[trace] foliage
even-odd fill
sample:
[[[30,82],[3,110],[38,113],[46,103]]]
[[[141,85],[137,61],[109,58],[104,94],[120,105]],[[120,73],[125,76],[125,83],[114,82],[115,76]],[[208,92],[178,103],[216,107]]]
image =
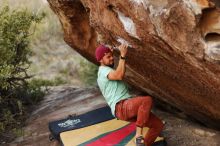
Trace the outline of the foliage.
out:
[[[31,74],[30,69],[31,62],[29,60],[32,55],[38,55],[40,61],[52,61],[48,55],[54,56],[56,50],[62,50],[57,47],[61,46],[63,50],[65,46],[61,42],[63,36],[61,30],[59,22],[54,20],[55,17],[50,9],[45,7],[40,7],[49,14],[45,18],[45,15],[38,6],[39,1],[34,1],[23,0],[19,1],[14,1],[13,4],[18,4],[15,10],[11,10],[8,6],[0,8],[0,140],[4,135],[8,135],[7,130],[10,129],[12,133],[22,136],[23,132],[20,128],[24,123],[25,117],[28,113],[28,108],[39,102],[47,91],[47,86],[59,85],[65,83],[63,79],[57,76],[54,80],[32,79],[29,73]],[[96,85],[97,66],[83,59],[80,62],[81,67],[79,68],[78,73],[83,82],[88,85]],[[25,9],[20,9],[20,4],[24,1],[26,1],[25,5],[27,4],[34,5],[28,8],[34,8],[37,10],[30,12]],[[70,62],[77,60],[68,52]],[[63,74],[67,73],[67,71],[63,70]],[[33,12],[42,13],[40,14],[34,14]],[[53,54],[49,52],[53,51]],[[39,65],[41,69],[43,67]],[[59,51],[57,54],[60,55]]]
[[[83,59],[83,60],[80,61],[80,68],[78,69],[78,73],[81,80],[87,85],[95,85],[98,83],[96,82],[97,76],[98,66],[88,61]]]
[[[32,79],[30,83],[29,84],[32,88],[41,87],[42,86],[46,87],[51,86],[55,86],[60,85],[65,83],[66,82],[59,77],[56,77],[52,80],[38,79]]]
[[[37,15],[30,12],[24,9],[18,10],[12,10],[7,6],[0,9],[0,133],[2,134],[7,129],[12,129],[14,126],[23,124],[16,119],[21,119],[25,114],[25,105],[39,101],[44,93],[39,85],[34,85],[26,80],[32,77],[27,74],[27,70],[31,63],[28,59],[31,55],[31,50],[29,46],[30,41],[30,37],[33,32],[30,32],[30,28],[35,25],[41,22],[45,15],[44,13]]]
[[[14,11],[10,12],[8,5],[1,10],[0,15],[0,52],[1,50],[0,59],[0,76],[1,88],[5,89],[6,90],[10,88],[15,88],[19,86],[25,82],[25,78],[26,79],[31,77],[27,75],[26,71],[30,64],[29,60],[28,62],[28,57],[30,57],[31,53],[29,46],[29,38],[30,34],[29,30],[31,26],[32,23],[39,23],[44,16],[44,13],[40,16],[35,15],[31,13],[26,10]]]

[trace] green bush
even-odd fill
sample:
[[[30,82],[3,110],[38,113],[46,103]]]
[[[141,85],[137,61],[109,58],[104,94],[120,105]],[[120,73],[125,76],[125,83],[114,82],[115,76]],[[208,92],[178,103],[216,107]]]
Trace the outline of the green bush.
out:
[[[88,86],[92,85],[93,86],[97,84],[97,80],[96,82],[97,76],[98,66],[84,59],[80,61],[80,68],[78,70],[78,74],[80,78],[84,83],[86,86],[90,85]]]
[[[35,15],[31,13],[26,10],[19,10],[10,12],[9,7],[7,6],[0,11],[0,52],[1,50],[0,59],[0,78],[1,86],[3,89],[14,88],[24,83],[26,78],[27,79],[31,77],[29,76],[28,76],[26,72],[30,64],[28,60],[29,56],[30,58],[31,52],[29,46],[29,36],[31,35],[29,31],[32,23],[39,23],[44,16],[44,13],[40,16]]]
[[[42,20],[45,15],[44,13],[37,15],[30,12],[24,9],[18,10],[10,10],[8,6],[6,6],[0,9],[0,136],[8,129],[12,129],[17,126],[25,122],[20,122],[25,114],[26,105],[32,104],[38,102],[44,93],[41,89],[40,85],[36,85],[29,83],[27,79],[32,78],[27,74],[27,70],[31,63],[28,59],[31,54],[31,50],[29,46],[30,40],[30,36],[34,33],[29,31],[33,25],[37,25]]]

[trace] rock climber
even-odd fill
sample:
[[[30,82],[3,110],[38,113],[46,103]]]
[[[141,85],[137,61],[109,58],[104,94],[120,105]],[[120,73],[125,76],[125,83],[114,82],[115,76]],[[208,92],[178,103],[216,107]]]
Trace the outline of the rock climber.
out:
[[[120,58],[116,69],[113,69],[114,64],[113,51],[112,49],[104,45],[97,46],[95,54],[97,60],[100,64],[98,71],[98,75],[97,82],[100,89],[106,101],[110,107],[113,115],[118,119],[131,122],[135,122],[136,126],[136,131],[135,140],[136,146],[151,146],[162,130],[164,125],[160,119],[156,115],[151,112],[153,102],[151,96],[136,96],[132,97],[129,93],[128,86],[121,80],[125,77],[126,63],[126,57],[128,45],[122,44],[117,48],[120,52]],[[148,127],[149,129],[145,136],[143,134],[143,127]]]

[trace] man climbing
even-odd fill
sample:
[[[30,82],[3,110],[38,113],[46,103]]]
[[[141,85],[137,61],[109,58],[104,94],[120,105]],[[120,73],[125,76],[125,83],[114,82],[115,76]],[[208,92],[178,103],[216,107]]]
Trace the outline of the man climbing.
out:
[[[127,86],[124,84],[122,80],[125,74],[125,66],[127,50],[127,45],[121,44],[118,48],[120,52],[120,57],[118,65],[116,69],[113,69],[114,64],[113,53],[111,49],[101,44],[96,50],[96,59],[100,64],[98,72],[98,77],[97,79],[98,85],[104,97],[111,109],[113,115],[118,118],[118,119],[136,123],[136,146],[151,146],[151,145],[159,135],[163,128],[163,122],[151,112],[152,104],[152,98],[149,96],[141,96],[131,97],[128,90]],[[149,130],[145,136],[142,135],[143,127],[149,127]]]

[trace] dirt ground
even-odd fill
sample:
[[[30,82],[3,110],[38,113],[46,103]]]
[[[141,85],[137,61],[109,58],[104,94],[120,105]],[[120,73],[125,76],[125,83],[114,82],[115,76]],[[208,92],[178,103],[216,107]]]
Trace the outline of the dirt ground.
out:
[[[0,145],[5,146],[51,146],[60,145],[53,141],[49,141],[49,137],[48,122],[64,118],[68,116],[68,115],[84,113],[93,109],[105,106],[106,104],[98,89],[96,88],[79,88],[71,86],[62,86],[51,89],[50,94],[46,96],[44,100],[37,106],[35,111],[31,115],[27,122],[26,126],[24,128],[24,135],[18,138],[9,144],[5,143],[0,144]],[[177,117],[173,114],[163,111],[157,108],[153,108],[153,112],[161,118],[165,122],[165,126],[164,130],[162,134],[166,139],[168,146],[220,146],[220,133],[219,131],[207,128],[195,122]]]

